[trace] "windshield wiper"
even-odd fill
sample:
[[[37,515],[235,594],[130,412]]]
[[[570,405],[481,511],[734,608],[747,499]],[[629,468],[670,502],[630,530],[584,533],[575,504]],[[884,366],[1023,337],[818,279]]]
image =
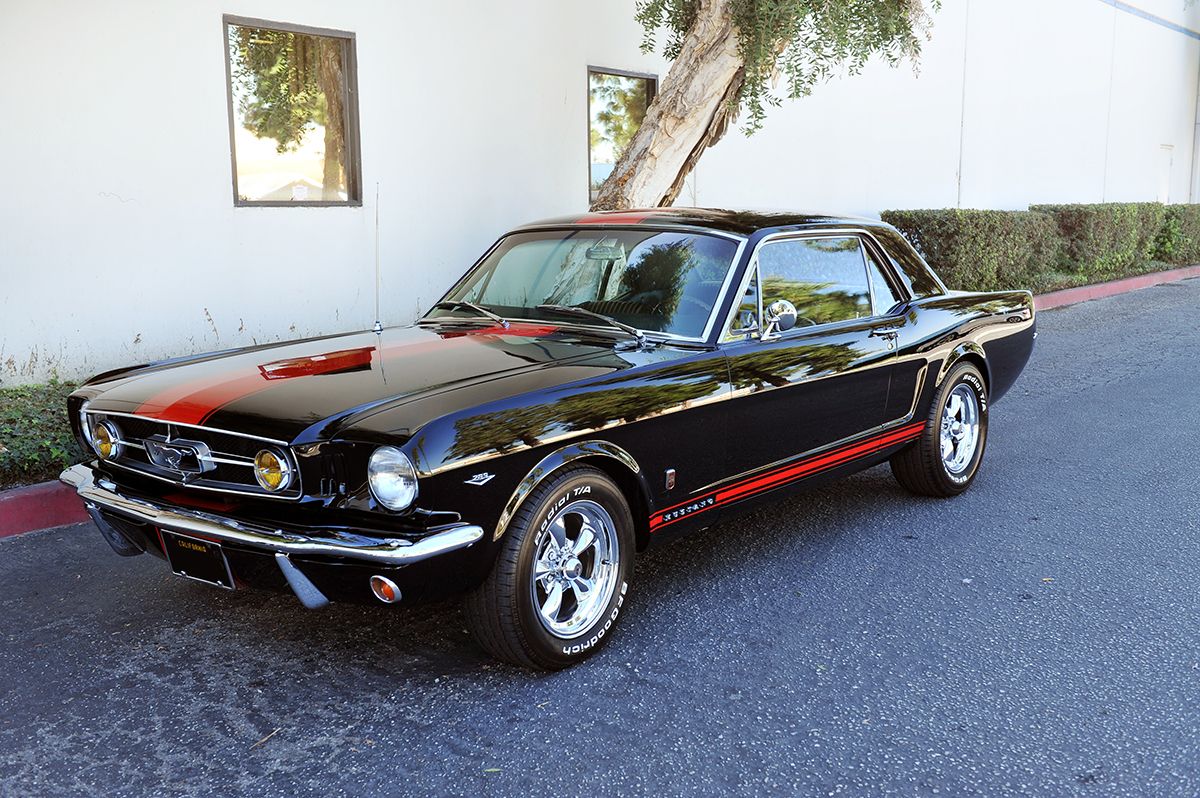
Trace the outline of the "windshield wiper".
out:
[[[591,318],[602,321],[633,336],[636,340],[639,348],[646,347],[647,339],[643,332],[637,328],[609,316],[580,307],[550,304],[542,304],[537,306],[537,310]]]
[[[464,309],[472,311],[479,315],[486,317],[507,329],[510,325],[509,321],[479,305],[468,301],[457,300],[455,301],[445,301],[439,302],[433,306],[433,309],[452,310],[457,310]]]

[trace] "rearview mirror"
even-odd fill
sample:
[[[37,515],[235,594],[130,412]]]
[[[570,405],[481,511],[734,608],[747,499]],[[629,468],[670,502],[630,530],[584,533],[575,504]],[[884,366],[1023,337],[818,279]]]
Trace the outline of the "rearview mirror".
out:
[[[595,245],[586,250],[586,258],[594,260],[619,260],[623,258],[625,254],[622,246]]]
[[[794,305],[788,300],[780,299],[774,301],[764,309],[764,319],[766,325],[761,338],[766,339],[781,332],[789,330],[795,326],[797,318],[797,311]]]

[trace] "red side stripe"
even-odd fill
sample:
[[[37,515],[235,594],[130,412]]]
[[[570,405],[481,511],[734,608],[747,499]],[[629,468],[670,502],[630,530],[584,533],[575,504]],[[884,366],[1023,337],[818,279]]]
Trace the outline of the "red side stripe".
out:
[[[900,442],[914,434],[910,430],[900,430],[893,434],[862,443],[849,449],[841,450],[819,458],[812,460],[718,493],[717,497],[718,501],[739,496],[748,492],[757,492],[756,487],[770,487],[777,483],[836,466],[892,444]]]
[[[919,437],[925,426],[924,422],[918,422],[857,443],[846,446],[742,481],[702,496],[687,500],[658,512],[651,518],[650,525],[653,532],[688,516],[761,493],[771,489],[867,456],[897,444]],[[664,520],[665,515],[680,507],[704,501],[712,501],[709,505],[669,520]]]
[[[869,443],[874,443],[891,436],[906,432],[916,435],[925,427],[923,421],[880,434],[876,437],[869,438],[855,443],[846,444],[836,449],[815,456],[824,457]],[[752,481],[760,480],[781,471],[796,467],[799,463],[792,463],[779,466],[771,470],[716,489],[718,491],[725,491],[735,488]],[[659,512],[666,512],[694,502],[699,498],[703,498],[710,494],[705,494],[700,497],[694,497],[665,508]]]

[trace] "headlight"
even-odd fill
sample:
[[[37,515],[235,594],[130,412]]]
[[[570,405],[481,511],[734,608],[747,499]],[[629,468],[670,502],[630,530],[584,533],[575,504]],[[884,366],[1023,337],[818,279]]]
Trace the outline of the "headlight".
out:
[[[418,492],[416,471],[410,459],[401,450],[388,446],[377,448],[369,459],[368,468],[369,486],[374,497],[387,508],[396,511],[404,510],[414,502]]]
[[[109,421],[100,421],[92,426],[89,440],[94,450],[101,459],[106,460],[116,459],[122,454],[123,446],[119,432],[115,425]]]
[[[264,448],[256,454],[254,463],[256,480],[261,487],[270,492],[276,492],[284,489],[290,484],[291,476],[291,470],[286,460],[273,451]]]

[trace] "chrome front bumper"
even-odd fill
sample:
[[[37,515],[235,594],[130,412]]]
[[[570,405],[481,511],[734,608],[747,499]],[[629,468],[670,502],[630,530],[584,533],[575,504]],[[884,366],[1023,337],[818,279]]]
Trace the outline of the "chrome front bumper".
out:
[[[114,484],[102,477],[98,478],[94,470],[86,465],[76,465],[62,472],[59,480],[74,488],[90,510],[99,508],[133,520],[172,531],[195,534],[222,542],[244,546],[277,555],[321,556],[346,559],[383,566],[405,566],[472,545],[484,536],[483,528],[475,525],[461,525],[435,532],[417,541],[395,538],[379,538],[333,530],[321,535],[309,535],[241,523],[235,520],[204,512],[181,508],[160,506],[121,495]]]

